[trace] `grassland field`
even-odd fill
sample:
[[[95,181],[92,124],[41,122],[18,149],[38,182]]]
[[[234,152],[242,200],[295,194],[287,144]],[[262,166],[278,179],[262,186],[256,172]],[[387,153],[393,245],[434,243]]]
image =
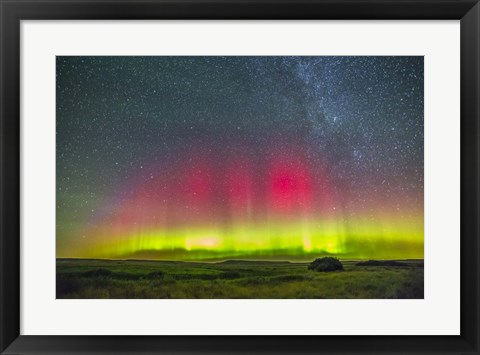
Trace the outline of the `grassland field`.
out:
[[[402,261],[403,266],[358,266],[356,261],[342,261],[345,271],[321,272],[307,270],[308,263],[233,260],[213,263],[201,262],[120,260],[56,259],[56,297],[62,299],[66,298],[77,299],[153,299],[157,298],[194,299],[321,299],[363,299],[424,298],[424,279],[423,260]]]

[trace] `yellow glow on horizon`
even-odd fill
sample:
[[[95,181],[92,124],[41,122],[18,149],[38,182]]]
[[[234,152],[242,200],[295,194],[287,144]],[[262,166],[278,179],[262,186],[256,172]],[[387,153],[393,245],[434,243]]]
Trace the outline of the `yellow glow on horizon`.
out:
[[[138,255],[142,258],[192,260],[214,258],[228,258],[254,256],[264,257],[299,258],[303,255],[318,254],[328,254],[358,258],[423,258],[423,217],[410,217],[408,218],[391,218],[383,219],[381,224],[367,218],[351,221],[346,225],[333,219],[321,221],[310,221],[302,220],[296,223],[291,221],[258,224],[238,225],[221,228],[217,226],[205,226],[171,229],[149,229],[114,235],[100,229],[92,230],[90,235],[79,242],[76,248],[70,250],[69,254],[58,253],[57,257],[108,258],[133,258]],[[145,258],[141,253],[147,253]]]

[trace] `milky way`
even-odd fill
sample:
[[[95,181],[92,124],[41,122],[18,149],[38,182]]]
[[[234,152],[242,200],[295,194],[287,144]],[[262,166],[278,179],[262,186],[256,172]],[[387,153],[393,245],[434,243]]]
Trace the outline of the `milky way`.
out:
[[[57,209],[57,257],[135,258],[192,260],[238,258],[307,260],[320,255],[336,255],[343,258],[423,258],[423,57],[57,57],[56,163]]]

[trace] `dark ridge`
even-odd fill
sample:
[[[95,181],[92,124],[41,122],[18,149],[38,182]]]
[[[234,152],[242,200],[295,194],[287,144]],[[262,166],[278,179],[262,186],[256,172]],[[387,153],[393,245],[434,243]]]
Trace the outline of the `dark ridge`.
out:
[[[144,263],[147,262],[157,263],[155,262],[168,263],[199,263],[195,261],[172,260],[168,260],[142,259],[132,259],[118,258],[112,259],[90,258],[56,258],[56,260],[61,262],[68,261],[90,261],[113,262],[140,262]]]
[[[283,264],[285,265],[292,264],[291,262],[287,261],[264,260],[226,260],[224,261],[216,262],[216,264],[238,265],[263,264],[267,265],[274,264]]]
[[[357,266],[389,266],[393,267],[410,266],[406,263],[393,260],[367,260],[369,261],[365,261],[356,263]]]
[[[145,259],[117,259],[119,260],[114,260],[117,261],[138,262],[159,262],[168,264],[169,263],[173,264],[184,263],[196,263],[195,261],[191,261],[175,260],[163,260]]]
[[[99,259],[95,258],[91,259],[87,258],[56,258],[56,262],[71,262],[86,261],[109,262],[123,262],[146,263],[173,264],[186,264],[190,265],[205,264],[215,264],[219,265],[223,264],[228,265],[250,265],[254,264],[259,265],[273,265],[271,264],[280,265],[303,264],[306,262],[293,262],[282,260],[247,260],[241,259],[237,260],[235,259],[223,260],[217,261],[219,260],[166,260],[158,259],[160,260],[150,259]]]

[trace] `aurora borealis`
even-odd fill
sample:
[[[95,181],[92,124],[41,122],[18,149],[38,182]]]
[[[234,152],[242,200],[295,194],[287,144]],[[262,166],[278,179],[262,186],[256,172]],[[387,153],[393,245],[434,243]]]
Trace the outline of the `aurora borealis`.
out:
[[[58,56],[57,60],[56,103],[56,184],[57,188],[56,235],[56,257],[87,258],[193,260],[244,258],[290,260],[308,260],[321,255],[333,255],[344,258],[398,259],[423,258],[424,249],[423,194],[424,154],[423,103],[423,57],[140,57]]]

